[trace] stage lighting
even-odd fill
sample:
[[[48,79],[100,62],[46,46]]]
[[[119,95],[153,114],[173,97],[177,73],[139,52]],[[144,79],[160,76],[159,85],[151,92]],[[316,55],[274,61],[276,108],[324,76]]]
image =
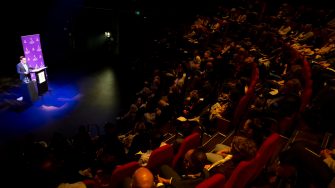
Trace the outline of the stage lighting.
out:
[[[141,13],[139,10],[136,10],[135,13],[138,17]]]
[[[111,37],[111,33],[109,32],[105,32],[105,37],[110,38]]]

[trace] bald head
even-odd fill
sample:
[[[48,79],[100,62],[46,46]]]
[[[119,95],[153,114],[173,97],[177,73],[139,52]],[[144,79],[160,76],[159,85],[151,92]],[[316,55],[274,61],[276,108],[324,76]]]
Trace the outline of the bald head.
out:
[[[189,149],[185,154],[184,158],[188,160],[191,160],[191,157],[192,153],[196,150],[194,149]]]
[[[154,178],[152,173],[151,172],[151,171],[144,167],[139,167],[134,173],[132,179],[132,188],[152,188],[154,183]]]

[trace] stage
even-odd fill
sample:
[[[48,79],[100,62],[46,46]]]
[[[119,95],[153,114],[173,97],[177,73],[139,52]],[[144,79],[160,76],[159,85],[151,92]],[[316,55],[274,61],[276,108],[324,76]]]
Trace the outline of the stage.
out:
[[[26,104],[15,99],[21,95],[18,92],[18,84],[15,78],[8,78],[11,82],[12,86],[7,89],[1,91],[0,116],[1,127],[0,128],[0,134],[1,142],[9,139],[23,136],[32,133],[37,138],[41,140],[48,140],[55,131],[61,132],[66,136],[71,137],[75,134],[79,126],[83,125],[94,127],[99,127],[103,131],[103,125],[107,122],[115,122],[115,117],[128,108],[128,104],[135,95],[136,86],[126,82],[130,80],[125,78],[125,71],[132,71],[125,69],[118,69],[105,66],[97,70],[71,72],[73,71],[61,72],[50,73],[49,78],[49,90],[42,95],[35,101],[31,104]],[[97,134],[95,128],[92,128],[92,134]]]

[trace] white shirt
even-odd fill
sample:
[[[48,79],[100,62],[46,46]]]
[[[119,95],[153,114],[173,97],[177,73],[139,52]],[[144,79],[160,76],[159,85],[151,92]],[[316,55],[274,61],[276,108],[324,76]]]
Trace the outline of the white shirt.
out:
[[[25,73],[28,73],[28,68],[27,63],[22,63],[22,64],[25,69]]]
[[[21,61],[21,63],[23,66],[25,70],[25,74],[28,74],[29,72],[28,66],[27,63],[22,63]],[[29,83],[30,81],[28,77],[26,76],[23,81],[26,83]]]

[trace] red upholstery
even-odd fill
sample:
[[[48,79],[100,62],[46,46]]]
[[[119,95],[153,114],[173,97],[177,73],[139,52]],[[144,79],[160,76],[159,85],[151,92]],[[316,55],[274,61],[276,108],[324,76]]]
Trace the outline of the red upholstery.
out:
[[[280,143],[281,138],[279,134],[275,133],[273,133],[264,141],[262,145],[257,152],[255,158],[249,161],[243,161],[239,163],[239,164],[233,172],[229,179],[227,181],[225,185],[225,188],[243,188],[247,187],[249,183],[256,179],[256,178],[271,159],[279,152],[278,147]]]
[[[313,85],[313,80],[311,79],[312,73],[311,68],[309,62],[305,59],[303,62],[303,68],[305,83],[304,89],[301,96],[301,103],[299,111],[302,112],[304,111],[306,107],[309,103],[311,99],[313,90],[312,91]]]
[[[111,187],[116,188],[121,186],[123,180],[127,177],[131,177],[132,175],[135,171],[137,169],[141,166],[139,164],[137,161],[133,161],[116,167],[116,168],[113,172],[111,176]]]
[[[309,63],[306,59],[303,61],[303,67],[304,77],[305,81],[310,80],[312,75],[312,71]]]
[[[256,63],[254,63],[252,68],[252,72],[251,81],[248,87],[248,89],[246,93],[240,100],[234,112],[233,120],[232,121],[232,125],[236,128],[238,128],[239,124],[242,119],[243,116],[247,110],[249,102],[251,101],[254,96],[255,87],[259,79],[259,71],[258,67]]]
[[[244,188],[248,186],[246,186],[251,180],[253,175],[252,174],[253,169],[256,168],[256,164],[251,161],[243,161],[239,163],[239,164],[234,170],[232,174],[226,182],[224,186],[224,188]]]
[[[86,187],[96,188],[100,187],[99,186],[95,180],[91,179],[86,179],[81,181],[86,185]]]
[[[255,63],[254,62],[252,69],[252,73],[251,82],[249,86],[248,92],[247,93],[251,94],[253,91],[259,79],[259,72],[258,65]]]
[[[306,88],[305,88],[301,96],[301,102],[299,111],[302,112],[304,111],[307,106],[310,102],[312,97],[312,88],[308,88],[310,87]]]
[[[169,144],[162,146],[153,150],[149,158],[147,166],[151,171],[155,172],[161,165],[166,164],[170,165],[172,161],[174,155],[172,146]]]
[[[200,134],[196,132],[193,133],[185,138],[182,142],[179,149],[178,150],[177,154],[173,157],[172,166],[173,168],[177,168],[177,167],[180,163],[181,159],[185,158],[184,157],[184,156],[188,150],[197,148],[198,147],[201,145],[201,141]]]
[[[234,111],[234,116],[232,121],[232,125],[236,128],[238,128],[243,116],[247,110],[248,106],[249,103],[253,96],[253,94],[245,94],[240,100]]]
[[[196,186],[196,188],[220,188],[224,187],[225,181],[225,176],[222,174],[218,173],[206,179]]]
[[[255,174],[253,174],[257,176],[261,171],[261,167],[262,169],[266,164],[267,162],[271,160],[273,156],[277,154],[281,149],[280,147],[281,137],[280,135],[276,133],[272,133],[262,144],[258,151],[257,152],[256,156],[253,160],[257,162],[257,175]]]
[[[259,72],[258,65],[255,63],[253,63],[252,66],[252,73],[249,85],[248,84],[248,89],[246,93],[246,95],[249,95],[254,93],[255,87],[259,79]]]

